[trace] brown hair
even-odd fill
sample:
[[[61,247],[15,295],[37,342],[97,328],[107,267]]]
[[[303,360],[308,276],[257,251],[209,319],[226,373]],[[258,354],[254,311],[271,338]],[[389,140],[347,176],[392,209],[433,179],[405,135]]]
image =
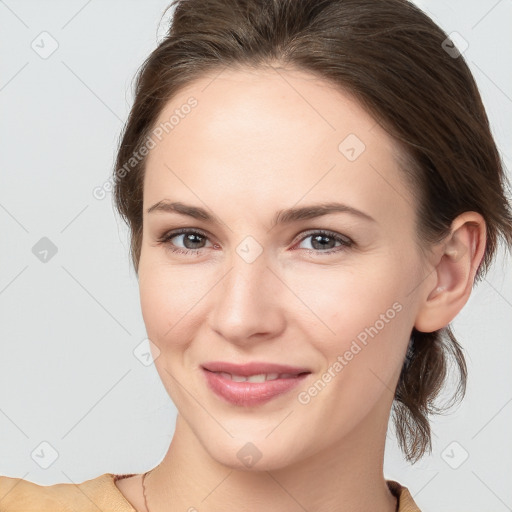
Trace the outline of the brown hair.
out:
[[[463,211],[477,211],[485,219],[487,230],[486,250],[474,282],[481,279],[490,265],[501,237],[509,250],[512,245],[512,212],[504,190],[509,186],[476,84],[462,56],[446,49],[447,36],[422,10],[405,0],[175,0],[168,7],[175,7],[172,22],[165,37],[142,65],[137,75],[135,100],[120,140],[114,175],[114,198],[117,209],[131,229],[131,258],[137,273],[142,239],[144,158],[137,158],[128,173],[125,166],[149,136],[159,115],[166,104],[179,90],[208,73],[243,66],[255,68],[275,63],[304,71],[330,81],[356,98],[403,148],[406,156],[402,166],[404,174],[412,185],[418,210],[417,237],[426,245],[442,240],[449,233],[452,220]],[[466,366],[462,350],[449,326],[428,334],[413,329],[409,348],[395,393],[393,419],[400,447],[409,461],[415,462],[432,447],[428,415],[443,411],[434,402],[450,370],[449,361],[453,361],[459,374],[453,399],[463,398],[466,385]]]

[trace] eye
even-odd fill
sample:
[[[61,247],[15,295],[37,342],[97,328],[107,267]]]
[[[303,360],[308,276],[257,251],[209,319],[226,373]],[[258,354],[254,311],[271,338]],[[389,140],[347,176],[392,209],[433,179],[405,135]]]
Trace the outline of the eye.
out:
[[[330,231],[320,230],[312,231],[306,236],[300,239],[301,243],[306,240],[311,239],[310,244],[312,248],[304,248],[309,254],[320,255],[335,253],[339,252],[353,245],[354,243],[350,238]],[[340,244],[336,248],[336,243]]]
[[[201,246],[204,241],[207,240],[207,235],[200,231],[187,229],[181,229],[165,234],[157,240],[160,243],[166,245],[171,252],[179,254],[199,254],[202,247],[196,247]],[[185,246],[184,248],[176,247],[171,241],[172,239],[182,237],[182,242]]]
[[[165,234],[157,240],[158,243],[163,244],[173,253],[188,255],[199,255],[201,250],[205,248],[204,243],[208,240],[208,236],[202,231],[183,228]],[[299,242],[301,243],[311,238],[311,248],[302,248],[310,254],[321,255],[339,252],[351,246],[355,243],[349,238],[334,232],[323,230],[310,231],[306,236],[302,236]],[[184,247],[177,247],[172,240],[182,237],[182,241]]]

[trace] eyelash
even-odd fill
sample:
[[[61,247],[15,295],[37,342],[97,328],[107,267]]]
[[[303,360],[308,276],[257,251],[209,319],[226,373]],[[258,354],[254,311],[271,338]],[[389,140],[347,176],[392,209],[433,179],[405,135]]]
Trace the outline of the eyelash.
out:
[[[319,255],[331,254],[340,252],[354,245],[354,242],[348,237],[339,235],[334,232],[320,229],[309,231],[306,236],[302,237],[297,243],[300,243],[306,239],[314,235],[321,235],[333,238],[336,242],[340,242],[342,244],[336,248],[323,251],[322,250],[304,249],[308,254]],[[199,230],[195,230],[186,228],[182,228],[165,234],[156,241],[160,244],[168,245],[167,249],[173,253],[187,255],[193,254],[198,256],[203,248],[195,249],[188,249],[176,248],[171,244],[170,240],[175,237],[182,234],[191,234],[198,235],[204,238],[209,238],[206,234]]]

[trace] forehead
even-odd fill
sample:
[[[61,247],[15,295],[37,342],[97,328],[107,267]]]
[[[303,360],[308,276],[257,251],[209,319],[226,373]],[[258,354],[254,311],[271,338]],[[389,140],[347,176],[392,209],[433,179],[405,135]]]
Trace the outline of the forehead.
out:
[[[398,147],[376,121],[352,96],[329,83],[305,72],[279,68],[226,70],[205,76],[182,89],[163,109],[155,125],[163,128],[161,138],[148,156],[144,188],[145,204],[162,199],[162,193],[177,191],[196,201],[199,193],[226,200],[241,206],[249,200],[259,201],[260,206],[267,204],[289,206],[305,197],[310,201],[347,195],[361,207],[372,209],[391,201],[395,208],[408,209],[409,192],[398,169]]]

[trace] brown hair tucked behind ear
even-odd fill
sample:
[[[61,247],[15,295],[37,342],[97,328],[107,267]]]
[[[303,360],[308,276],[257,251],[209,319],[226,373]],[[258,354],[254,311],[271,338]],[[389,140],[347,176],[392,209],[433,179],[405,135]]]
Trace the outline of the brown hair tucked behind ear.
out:
[[[176,9],[167,35],[143,64],[137,77],[135,101],[120,141],[114,174],[116,207],[131,229],[131,256],[137,272],[142,238],[142,201],[145,158],[130,160],[150,134],[163,107],[178,91],[207,73],[220,72],[226,67],[278,65],[302,70],[318,76],[351,93],[395,139],[404,152],[403,173],[412,185],[418,208],[418,239],[425,247],[449,234],[451,221],[463,211],[476,211],[484,217],[487,227],[486,251],[476,277],[481,279],[493,259],[500,235],[508,247],[512,247],[512,214],[505,192],[508,184],[475,82],[462,56],[447,53],[442,47],[447,35],[417,7],[405,0],[177,0],[170,5]],[[414,462],[432,447],[428,415],[437,411],[433,401],[444,383],[450,356],[461,374],[455,398],[464,396],[467,370],[462,352],[449,327],[433,333],[411,332],[412,349],[401,374],[396,390],[393,416],[399,441],[407,459]],[[135,165],[127,172],[125,163],[133,161]]]

